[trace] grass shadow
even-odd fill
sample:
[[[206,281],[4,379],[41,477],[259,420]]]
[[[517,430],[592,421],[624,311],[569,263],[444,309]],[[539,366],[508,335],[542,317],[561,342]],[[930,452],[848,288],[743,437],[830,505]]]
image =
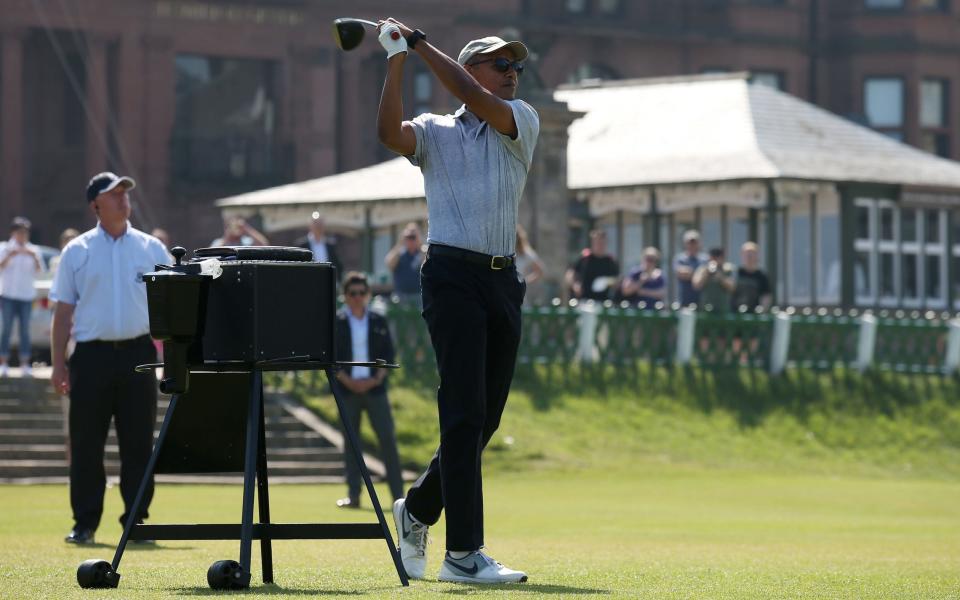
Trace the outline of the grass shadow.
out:
[[[215,596],[222,597],[226,594],[241,594],[246,596],[265,595],[300,596],[360,596],[367,595],[373,591],[382,589],[387,594],[385,587],[362,591],[350,590],[316,589],[285,588],[276,584],[251,583],[250,588],[238,590],[216,590],[206,587],[175,588],[171,590],[176,596]]]
[[[610,595],[610,591],[605,589],[585,588],[559,585],[555,584],[541,584],[527,583],[483,584],[473,584],[463,583],[451,584],[451,588],[442,592],[451,595],[470,595],[493,591],[509,593],[508,597],[515,597],[521,594],[554,595]]]

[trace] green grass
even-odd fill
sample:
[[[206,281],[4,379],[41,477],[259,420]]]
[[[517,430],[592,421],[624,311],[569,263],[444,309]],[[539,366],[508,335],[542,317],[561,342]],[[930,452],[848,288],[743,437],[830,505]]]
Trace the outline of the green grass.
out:
[[[503,473],[486,479],[487,542],[491,553],[507,564],[528,570],[530,583],[486,588],[419,581],[401,590],[383,543],[374,541],[279,541],[274,547],[276,586],[265,586],[256,579],[250,595],[379,598],[448,598],[452,595],[509,598],[955,598],[960,594],[960,486],[957,482],[753,474],[678,466],[643,466],[630,471],[518,474]],[[165,598],[216,595],[205,586],[206,567],[215,560],[237,556],[237,542],[162,542],[154,549],[130,549],[124,557],[120,590],[84,591],[75,586],[76,564],[89,557],[110,559],[121,530],[112,520],[120,511],[118,490],[109,490],[105,520],[95,548],[71,548],[60,541],[67,528],[67,490],[62,486],[0,488],[0,598]],[[234,522],[239,516],[241,490],[236,486],[159,486],[151,522]],[[346,515],[332,507],[341,486],[274,486],[270,494],[275,522],[335,522],[347,519],[374,521],[372,510]],[[443,524],[434,528],[428,576],[437,574],[443,542]]]
[[[422,599],[465,595],[487,598],[960,598],[960,392],[956,380],[929,377],[792,373],[778,379],[747,371],[666,370],[657,368],[622,377],[601,370],[517,381],[500,429],[485,454],[486,539],[491,555],[532,575],[528,584],[486,588],[421,581],[400,589],[384,544],[376,541],[282,541],[275,543],[276,586],[254,585],[249,595]],[[161,542],[156,549],[130,549],[122,562],[120,591],[82,591],[74,583],[76,564],[89,557],[110,559],[121,530],[114,519],[120,512],[118,490],[110,488],[99,548],[71,548],[61,541],[69,526],[68,495],[64,486],[7,487],[0,489],[0,598],[168,598],[209,595],[204,574],[212,561],[237,557],[237,542]],[[241,492],[238,486],[160,486],[153,504],[151,523],[238,522]],[[391,393],[404,462],[413,467],[430,458],[438,436],[431,386],[400,378]],[[344,486],[274,486],[271,493],[274,522],[374,521],[371,509],[347,514],[332,507]],[[282,382],[322,414],[332,416],[333,403],[323,390],[289,378]],[[434,528],[428,575],[436,576],[443,547],[443,522]]]
[[[494,472],[575,471],[603,466],[629,470],[637,466],[665,464],[755,472],[960,480],[960,383],[938,377],[866,374],[794,372],[774,378],[752,371],[673,370],[648,368],[632,378],[618,377],[616,372],[574,374],[568,381],[520,380],[514,386],[502,422],[485,455],[485,467]],[[413,470],[430,460],[439,438],[434,388],[404,380],[390,391],[402,461]],[[335,404],[325,388],[288,381],[283,384],[329,421],[336,422]],[[368,447],[375,447],[373,432],[365,424],[363,434]]]

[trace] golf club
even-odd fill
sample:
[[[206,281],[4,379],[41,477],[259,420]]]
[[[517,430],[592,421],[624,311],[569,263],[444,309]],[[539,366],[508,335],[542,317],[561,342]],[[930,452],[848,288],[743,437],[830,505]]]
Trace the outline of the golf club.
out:
[[[345,51],[349,51],[359,46],[363,39],[365,33],[364,26],[368,26],[372,28],[377,28],[377,23],[368,20],[352,18],[338,18],[333,21],[333,33],[336,45],[341,49]],[[397,31],[392,34],[393,39],[399,39],[400,33]]]

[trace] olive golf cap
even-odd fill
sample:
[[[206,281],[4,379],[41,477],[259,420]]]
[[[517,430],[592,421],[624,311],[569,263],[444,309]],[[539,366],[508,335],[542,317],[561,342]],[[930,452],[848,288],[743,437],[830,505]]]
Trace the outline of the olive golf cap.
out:
[[[136,182],[131,178],[127,176],[119,176],[111,172],[102,172],[92,177],[88,184],[86,191],[87,202],[92,202],[99,194],[110,191],[119,185],[123,186],[125,190],[130,190],[136,187]]]
[[[497,36],[489,36],[468,42],[461,51],[458,58],[459,65],[466,65],[476,54],[486,54],[494,52],[502,48],[508,48],[514,56],[514,60],[519,61],[525,60],[529,54],[527,47],[521,41],[512,41],[508,42]]]

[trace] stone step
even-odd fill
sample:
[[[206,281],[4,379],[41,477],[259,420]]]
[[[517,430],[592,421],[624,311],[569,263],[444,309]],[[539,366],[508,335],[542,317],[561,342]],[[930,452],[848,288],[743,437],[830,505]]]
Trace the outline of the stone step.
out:
[[[0,463],[0,479],[63,477],[69,476],[69,465],[66,460],[2,459]],[[268,475],[287,476],[337,476],[343,472],[343,461],[274,461],[268,460]],[[105,466],[108,475],[115,475],[119,473],[120,465],[119,461],[107,460]]]
[[[12,413],[4,414],[0,413],[0,428],[22,429],[53,428],[60,426],[64,420],[62,414],[58,413]]]
[[[65,460],[66,451],[65,443],[43,444],[28,444],[0,444],[0,459],[15,460]],[[298,447],[294,446],[282,448],[268,447],[267,452],[269,459],[316,461],[331,461],[342,460],[343,455],[340,450],[332,446]],[[105,456],[107,460],[119,460],[119,450],[114,442],[105,446]]]
[[[61,460],[65,458],[66,451],[64,443],[55,444],[43,443],[25,443],[21,444],[0,444],[0,459],[15,460]]]
[[[24,401],[17,399],[4,398],[0,400],[0,412],[5,414],[24,413],[62,414],[63,410],[63,401],[59,397],[55,400],[40,400],[32,399],[28,401]]]
[[[57,421],[47,421],[36,427],[22,428],[0,426],[0,446],[15,444],[63,444],[66,440],[66,434]],[[301,429],[271,430],[268,423],[266,432],[267,448],[315,447],[330,447],[331,445],[323,436],[313,431]],[[115,432],[111,426],[107,441],[107,445],[116,444]]]
[[[65,440],[65,434],[62,428],[55,428],[46,427],[22,430],[5,428],[0,429],[0,445],[15,444],[63,444]]]

